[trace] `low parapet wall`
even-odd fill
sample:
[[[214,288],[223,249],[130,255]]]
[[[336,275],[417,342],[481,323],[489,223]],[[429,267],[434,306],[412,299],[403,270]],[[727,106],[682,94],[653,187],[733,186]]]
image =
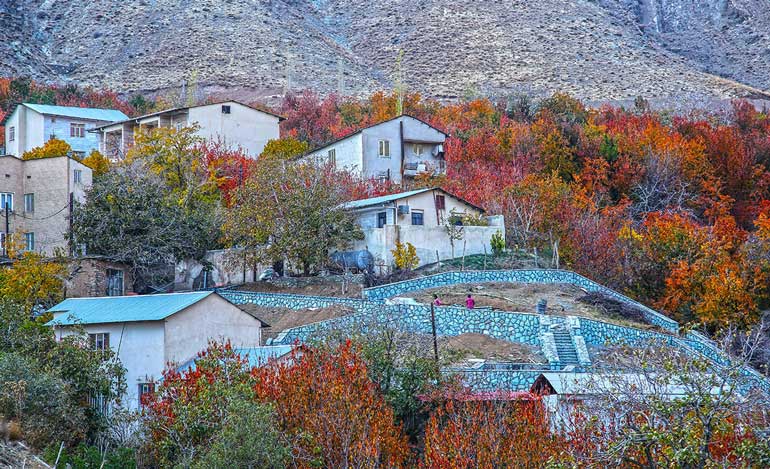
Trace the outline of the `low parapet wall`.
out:
[[[572,284],[592,292],[600,292],[619,301],[639,308],[647,321],[664,329],[676,333],[679,329],[679,323],[638,302],[572,271],[545,269],[531,269],[527,270],[463,271],[445,272],[403,281],[375,287],[363,289],[363,297],[368,300],[378,301],[416,291],[456,284],[496,282],[523,283]]]

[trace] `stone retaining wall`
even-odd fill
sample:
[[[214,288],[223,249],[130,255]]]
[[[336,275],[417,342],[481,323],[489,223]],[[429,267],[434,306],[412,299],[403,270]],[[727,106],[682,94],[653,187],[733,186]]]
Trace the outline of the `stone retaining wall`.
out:
[[[651,323],[672,332],[678,332],[679,324],[675,321],[630,298],[574,272],[562,270],[539,269],[514,270],[446,272],[375,287],[364,289],[363,298],[370,300],[382,300],[412,292],[449,285],[469,283],[484,283],[488,282],[573,284],[588,291],[600,292],[621,302],[635,306],[641,310],[646,320]]]

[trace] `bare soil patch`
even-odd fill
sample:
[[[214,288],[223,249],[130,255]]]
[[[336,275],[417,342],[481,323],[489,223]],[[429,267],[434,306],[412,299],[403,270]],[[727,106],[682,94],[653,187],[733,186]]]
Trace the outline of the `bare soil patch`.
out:
[[[588,292],[572,284],[509,283],[501,282],[491,282],[474,284],[461,284],[439,287],[420,291],[407,295],[422,303],[430,303],[436,293],[443,304],[465,306],[465,299],[469,293],[474,296],[476,308],[490,308],[507,311],[535,313],[537,304],[543,298],[547,303],[546,313],[556,315],[573,315],[615,323],[621,325],[650,329],[655,327],[644,322],[642,317],[626,311],[621,314],[620,309],[598,298],[589,297],[590,301],[584,300]]]
[[[243,284],[237,288],[238,290],[271,293],[281,293],[314,296],[348,297],[355,298],[361,298],[362,286],[360,283],[348,283],[345,287],[344,293],[341,282],[320,278],[306,278],[296,279],[290,278],[287,280],[274,280],[260,282]]]
[[[352,307],[341,305],[334,305],[323,308],[311,308],[299,310],[295,310],[286,308],[257,306],[252,304],[245,304],[238,307],[258,318],[269,325],[270,327],[263,329],[262,337],[263,343],[269,338],[274,338],[281,332],[288,329],[348,315],[355,313]]]
[[[548,363],[538,347],[520,343],[516,343],[501,339],[497,339],[487,335],[475,333],[467,333],[456,336],[447,336],[439,338],[439,347],[441,355],[457,355],[457,363],[465,363],[467,358],[477,358],[500,362],[523,363]]]

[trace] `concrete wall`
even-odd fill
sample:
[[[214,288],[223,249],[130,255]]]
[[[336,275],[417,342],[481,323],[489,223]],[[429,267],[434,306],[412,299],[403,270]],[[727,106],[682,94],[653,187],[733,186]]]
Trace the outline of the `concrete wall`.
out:
[[[269,265],[245,262],[244,266],[242,250],[236,249],[208,250],[203,262],[193,259],[189,259],[178,262],[175,267],[175,276],[174,287],[176,291],[218,287],[255,281],[258,277]],[[204,274],[205,268],[209,268],[208,272]]]
[[[362,135],[358,133],[321,149],[313,153],[311,157],[320,162],[324,162],[328,161],[328,152],[335,149],[335,157],[336,169],[345,170],[357,175],[362,176],[363,165],[362,142]]]
[[[53,137],[66,142],[72,147],[73,152],[86,156],[93,150],[98,150],[100,141],[98,134],[88,131],[94,127],[107,123],[102,121],[92,121],[61,116],[46,115],[44,118],[44,140],[47,141]],[[83,137],[72,137],[70,127],[71,123],[84,124],[85,128],[85,132]]]
[[[56,249],[67,251],[68,244],[65,236],[69,228],[69,195],[72,191],[75,201],[84,201],[85,191],[92,183],[92,173],[91,169],[73,159],[66,157],[50,158],[24,161],[13,157],[2,157],[0,161],[0,192],[14,192],[14,213],[10,221],[10,231],[23,240],[23,233],[30,232],[35,233],[35,251],[51,256]],[[24,194],[34,194],[34,212],[24,213]],[[81,170],[81,183],[74,183],[74,170]]]
[[[187,308],[167,318],[165,322],[165,343],[164,358],[166,362],[182,363],[192,358],[200,351],[206,348],[209,340],[215,340],[220,341],[229,339],[234,347],[250,348],[261,346],[261,322],[217,294],[213,294]]]
[[[138,409],[138,383],[159,382],[166,363],[164,359],[164,325],[160,320],[151,322],[133,322],[85,325],[83,328],[87,334],[102,333],[109,333],[110,348],[116,353],[126,371],[125,377],[127,386],[126,395],[122,403],[130,409]],[[70,328],[56,327],[55,331],[58,338],[76,333]]]
[[[44,116],[24,106],[17,106],[8,120],[5,125],[5,136],[6,154],[20,157],[25,152],[31,149],[42,145],[48,140],[48,136],[44,132]],[[9,141],[10,131],[10,127],[14,127],[15,131],[15,136],[14,141]]]
[[[239,147],[255,158],[261,153],[268,141],[279,138],[279,118],[271,115],[234,102],[221,103],[190,108],[187,122],[192,123],[198,123],[200,127],[199,135],[205,139],[212,141],[220,140],[228,146],[234,149]],[[222,113],[222,105],[230,105],[230,114]]]

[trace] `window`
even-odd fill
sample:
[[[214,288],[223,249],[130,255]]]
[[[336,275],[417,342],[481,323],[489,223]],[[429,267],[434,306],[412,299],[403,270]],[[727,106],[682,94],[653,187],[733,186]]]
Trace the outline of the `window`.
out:
[[[143,405],[144,396],[154,393],[155,391],[154,383],[138,383],[138,392],[139,404]]]
[[[81,138],[85,137],[85,124],[79,123],[70,123],[70,136],[72,137]]]
[[[423,153],[423,146],[420,144],[414,144],[413,147],[413,153],[418,156],[422,155]]]
[[[34,212],[34,193],[27,193],[29,194],[24,194],[24,210],[26,213],[30,213]]]
[[[6,205],[10,211],[13,211],[13,193],[7,193],[3,192],[5,193],[0,193],[0,209],[5,209]]]
[[[445,196],[443,195],[438,195],[435,197],[435,201],[436,209],[439,210],[445,210]]]
[[[387,223],[387,212],[379,212],[377,215],[377,227],[380,228],[384,227]]]
[[[424,225],[424,213],[422,210],[416,211],[418,210],[412,210],[411,215],[411,221],[412,225]]]
[[[9,127],[9,142],[15,140],[15,127],[11,126],[13,127]]]
[[[328,162],[335,166],[336,166],[336,149],[332,149],[328,151]]]
[[[106,296],[120,296],[124,294],[124,273],[122,270],[114,269],[107,269],[107,287]]]
[[[0,248],[2,248],[3,255],[7,254],[6,253],[6,233],[4,232],[0,232]]]
[[[229,105],[222,105],[221,109],[223,114],[230,114],[231,112],[231,106]]]
[[[35,249],[35,233],[33,232],[28,232],[24,234],[25,238],[25,250],[28,251],[34,251]]]
[[[379,143],[379,156],[382,157],[390,157],[389,141],[387,140],[380,140]]]
[[[109,333],[95,333],[93,334],[89,334],[89,340],[92,350],[102,351],[110,349],[109,340]]]
[[[75,184],[79,184],[82,183],[82,170],[76,169],[73,172],[73,179]]]

